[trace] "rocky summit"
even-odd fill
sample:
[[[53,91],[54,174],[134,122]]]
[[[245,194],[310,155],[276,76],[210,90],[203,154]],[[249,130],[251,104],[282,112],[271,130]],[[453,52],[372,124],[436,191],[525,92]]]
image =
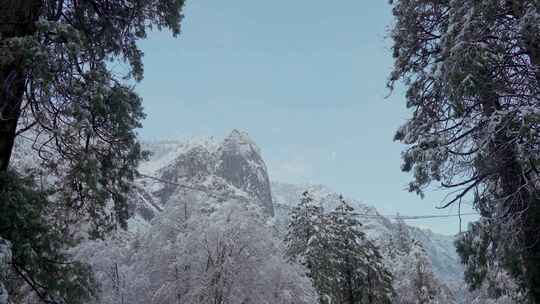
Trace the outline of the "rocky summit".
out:
[[[232,198],[241,198],[255,202],[267,216],[273,216],[274,212],[269,177],[260,150],[246,132],[234,130],[221,141],[211,138],[196,138],[185,141],[167,141],[145,142],[142,147],[151,153],[149,160],[141,165],[140,169],[142,176],[137,182],[136,190],[131,199],[132,222],[142,219],[147,222],[153,218],[172,199],[178,201],[195,200],[201,196],[220,197],[223,201]]]

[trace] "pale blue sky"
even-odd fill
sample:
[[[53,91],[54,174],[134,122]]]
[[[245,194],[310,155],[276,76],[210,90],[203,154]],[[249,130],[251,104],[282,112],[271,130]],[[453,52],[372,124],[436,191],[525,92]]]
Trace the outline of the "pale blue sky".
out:
[[[144,99],[144,105],[148,116],[140,133],[144,139],[175,138],[196,135],[224,136],[234,128],[247,131],[260,147],[269,169],[271,179],[294,183],[310,182],[324,184],[348,196],[354,197],[376,207],[384,214],[448,214],[457,210],[435,210],[444,193],[430,192],[424,200],[404,190],[410,175],[400,172],[400,153],[405,146],[391,141],[395,130],[408,117],[402,88],[385,99],[389,92],[385,85],[392,63],[387,30],[391,23],[391,8],[387,1],[340,0],[335,2],[299,0],[254,1],[250,0],[220,1],[199,0],[187,2],[181,37],[174,39],[167,33],[156,32],[140,45],[145,53],[145,78],[137,89]],[[437,232],[450,234],[458,231],[458,218],[412,221],[408,223],[428,227]]]

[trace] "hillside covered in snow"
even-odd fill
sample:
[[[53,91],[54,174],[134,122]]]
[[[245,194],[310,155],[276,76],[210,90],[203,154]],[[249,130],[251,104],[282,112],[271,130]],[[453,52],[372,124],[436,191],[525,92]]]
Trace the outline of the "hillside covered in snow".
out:
[[[146,142],[143,147],[151,152],[151,157],[139,167],[142,175],[137,181],[136,190],[131,194],[129,231],[121,239],[123,248],[135,240],[151,238],[153,243],[162,236],[164,227],[177,221],[179,225],[188,223],[204,214],[210,214],[231,203],[257,209],[259,219],[276,244],[275,250],[280,250],[289,219],[289,210],[298,203],[302,192],[309,191],[324,208],[329,210],[335,206],[339,194],[321,185],[294,185],[281,183],[277,181],[270,182],[266,168],[259,149],[245,132],[234,130],[221,141],[211,138],[201,138],[184,141],[160,141]],[[347,198],[357,213],[365,215],[359,218],[366,235],[380,247],[386,261],[394,275],[396,290],[404,292],[411,287],[416,275],[415,267],[422,264],[423,272],[431,276],[435,297],[458,303],[461,296],[459,292],[463,289],[462,272],[453,245],[453,238],[392,221],[380,215],[376,209],[353,199]],[[393,249],[401,237],[408,248],[406,256],[396,255]],[[103,265],[103,257],[89,256],[83,249],[81,256]],[[147,245],[153,248],[163,246],[157,244]],[[108,252],[113,256],[118,253]],[[125,261],[121,264],[130,264]]]
[[[120,231],[104,241],[86,241],[73,252],[76,258],[91,264],[101,285],[100,303],[172,303],[177,300],[187,303],[201,303],[202,299],[228,298],[228,303],[315,303],[316,295],[303,266],[290,262],[284,255],[284,240],[290,220],[290,212],[300,201],[302,194],[307,190],[324,212],[329,212],[339,204],[341,195],[322,185],[293,185],[270,180],[259,148],[245,132],[234,130],[223,139],[200,138],[183,141],[159,141],[145,142],[142,147],[151,153],[149,159],[141,164],[139,170],[141,174],[129,196],[129,218],[127,231]],[[454,238],[411,226],[402,221],[391,220],[383,216],[373,207],[345,195],[345,200],[353,207],[361,226],[362,233],[379,248],[385,266],[393,276],[393,287],[396,293],[394,303],[415,303],[413,299],[424,298],[431,303],[464,303],[476,297],[466,291],[462,277],[463,271],[453,245]],[[32,158],[24,154],[20,164],[28,162]]]

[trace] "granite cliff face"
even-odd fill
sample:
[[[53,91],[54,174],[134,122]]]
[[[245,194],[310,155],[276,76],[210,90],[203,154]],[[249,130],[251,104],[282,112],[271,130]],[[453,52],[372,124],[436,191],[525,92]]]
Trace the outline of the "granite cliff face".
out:
[[[170,202],[188,204],[206,196],[214,197],[218,196],[223,200],[234,197],[253,201],[260,206],[265,215],[274,216],[269,177],[259,149],[246,133],[234,129],[223,141],[219,142],[211,138],[197,139],[184,142],[172,141],[146,142],[142,147],[152,154],[149,160],[141,164],[140,171],[144,174],[137,182],[137,186],[132,196],[131,202],[132,222],[147,223]]]
[[[229,182],[236,187],[244,191],[257,199],[261,204],[266,213],[273,216],[274,212],[269,179],[264,161],[262,160],[260,151],[253,141],[247,135],[236,130],[234,130],[223,142],[218,150],[219,160],[219,164],[216,173],[225,180]]]

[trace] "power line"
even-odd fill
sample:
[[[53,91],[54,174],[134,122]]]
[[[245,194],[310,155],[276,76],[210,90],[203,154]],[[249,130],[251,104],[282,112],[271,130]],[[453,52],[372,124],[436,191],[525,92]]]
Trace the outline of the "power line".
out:
[[[441,218],[459,217],[462,216],[478,215],[478,213],[463,213],[459,214],[437,215],[394,215],[372,214],[362,214],[356,213],[355,216],[364,217],[372,217],[370,218],[382,217],[394,219],[412,220],[419,219]]]
[[[226,200],[227,199],[233,198],[236,196],[229,196],[219,195],[211,193],[212,190],[205,188],[186,185],[164,180],[160,178],[153,176],[140,173],[139,172],[139,176],[145,178],[151,179],[159,182],[187,189],[202,192],[211,197],[218,199],[222,199]]]
[[[367,213],[363,214],[356,213],[355,216],[362,217],[370,218],[383,217],[391,219],[395,219],[412,220],[421,219],[444,218],[457,217],[475,215],[480,215],[477,213],[464,213],[444,215],[408,215],[410,216],[394,215],[370,214]],[[139,173],[139,177],[147,178],[163,183],[168,184],[187,189],[203,192],[207,195],[219,199],[225,199],[233,198],[230,196],[217,195],[210,193],[210,189],[196,187],[164,180],[160,178],[153,176],[145,174]],[[26,140],[33,141],[33,140],[19,133],[18,137],[19,136]]]
[[[430,215],[410,216],[399,216],[395,218],[398,219],[396,218],[406,219],[420,219],[437,218],[441,218],[458,217],[463,216],[480,215],[477,213],[460,213],[462,214],[458,214],[438,215]]]
[[[370,218],[374,218],[383,217],[391,219],[413,220],[422,219],[447,218],[465,216],[478,215],[478,213],[462,213],[458,214],[438,215],[386,215],[380,214],[358,213],[353,214],[359,217]],[[227,196],[212,194],[210,189],[203,188],[181,184],[169,181],[153,176],[145,174],[139,173],[140,177],[151,179],[159,182],[176,186],[187,189],[203,192],[208,195],[215,198],[222,199],[228,199],[232,197]]]
[[[158,181],[162,183],[168,184],[188,189],[193,190],[204,192],[206,192],[209,190],[204,188],[199,188],[192,186],[186,185],[164,180],[160,178],[153,176],[140,173],[139,174],[140,178],[141,177],[150,179]]]

